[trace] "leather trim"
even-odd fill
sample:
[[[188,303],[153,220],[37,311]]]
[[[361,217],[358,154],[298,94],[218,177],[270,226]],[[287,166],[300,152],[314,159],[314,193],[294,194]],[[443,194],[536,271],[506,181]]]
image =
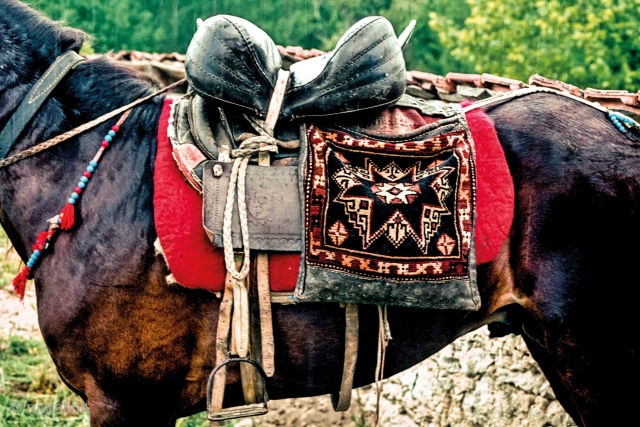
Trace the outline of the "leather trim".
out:
[[[68,73],[68,72],[85,59],[74,51],[69,51],[58,57],[55,61],[35,84],[27,94],[0,133],[0,159],[4,159],[31,120],[51,93]]]

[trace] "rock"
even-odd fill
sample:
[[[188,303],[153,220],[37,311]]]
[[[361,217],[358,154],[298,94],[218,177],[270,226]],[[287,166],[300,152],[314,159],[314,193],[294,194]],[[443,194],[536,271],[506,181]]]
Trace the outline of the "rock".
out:
[[[567,427],[576,425],[556,399],[549,384],[528,351],[521,338],[513,335],[489,340],[488,330],[484,328],[459,339],[429,359],[410,369],[384,381],[380,412],[381,416],[379,425],[386,427],[466,427],[489,426],[514,427]],[[375,387],[368,386],[354,391],[350,410],[346,413],[334,413],[328,396],[300,399],[290,399],[269,402],[270,413],[256,420],[255,425],[264,427],[283,426],[315,427],[328,426],[370,427],[374,425],[376,396]]]

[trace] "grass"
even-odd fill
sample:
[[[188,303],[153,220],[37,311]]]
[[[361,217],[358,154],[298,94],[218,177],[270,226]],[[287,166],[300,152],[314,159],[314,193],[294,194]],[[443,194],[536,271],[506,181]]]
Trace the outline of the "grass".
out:
[[[89,414],[83,402],[63,385],[57,374],[44,343],[40,340],[13,336],[6,338],[0,338],[0,426],[89,426]]]
[[[90,426],[89,412],[83,401],[64,385],[58,375],[44,342],[39,338],[26,338],[14,335],[4,336],[0,335],[0,427],[48,427],[52,426],[69,427]],[[9,286],[13,277],[19,270],[20,261],[14,251],[10,251],[10,243],[5,233],[0,228],[0,292],[4,292],[3,288]],[[209,427],[204,412],[190,417],[179,419],[176,425],[180,427]],[[228,423],[224,427],[231,427],[236,423]]]

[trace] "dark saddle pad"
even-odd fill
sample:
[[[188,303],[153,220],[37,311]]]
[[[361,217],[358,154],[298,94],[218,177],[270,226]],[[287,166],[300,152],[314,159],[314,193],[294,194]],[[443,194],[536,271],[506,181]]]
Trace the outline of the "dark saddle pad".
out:
[[[291,65],[290,85],[286,91],[280,118],[295,118],[338,114],[389,105],[402,97],[406,87],[406,73],[404,59],[396,36],[390,23],[383,17],[368,17],[358,22],[347,31],[331,53]],[[218,15],[208,19],[201,24],[187,50],[185,65],[187,78],[196,93],[206,99],[213,99],[252,110],[259,117],[265,117],[281,65],[281,59],[274,43],[269,36],[253,24],[243,19],[226,15]]]

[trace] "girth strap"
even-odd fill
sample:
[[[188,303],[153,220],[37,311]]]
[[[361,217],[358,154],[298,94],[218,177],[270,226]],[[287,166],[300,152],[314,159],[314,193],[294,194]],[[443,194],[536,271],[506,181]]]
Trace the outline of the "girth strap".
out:
[[[345,347],[343,371],[339,394],[331,393],[331,399],[335,412],[343,412],[349,409],[352,395],[353,383],[358,353],[359,341],[359,325],[358,304],[346,304],[345,311]]]
[[[5,158],[13,145],[27,125],[50,94],[67,74],[72,69],[79,63],[86,60],[74,51],[69,51],[58,57],[31,89],[22,101],[5,126],[0,133],[0,160]]]

